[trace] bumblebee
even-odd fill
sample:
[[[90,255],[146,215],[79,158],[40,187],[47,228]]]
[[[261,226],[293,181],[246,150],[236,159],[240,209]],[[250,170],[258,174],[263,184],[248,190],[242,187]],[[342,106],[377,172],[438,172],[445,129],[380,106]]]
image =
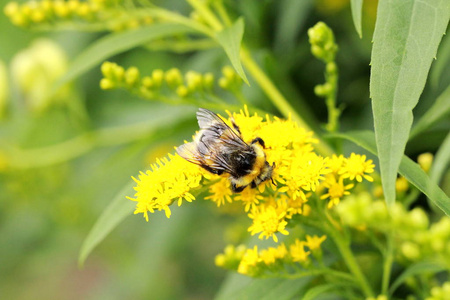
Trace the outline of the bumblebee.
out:
[[[257,137],[249,144],[243,141],[239,127],[232,121],[234,130],[227,125],[221,118],[214,113],[206,109],[200,108],[196,115],[200,129],[194,138],[193,142],[187,143],[182,145],[177,148],[177,153],[186,160],[190,162],[198,165],[211,173],[219,175],[228,174],[232,190],[235,194],[244,190],[249,184],[253,189],[261,183],[269,179],[273,182],[272,177],[272,173],[275,166],[268,163],[264,152],[265,144],[261,138]]]

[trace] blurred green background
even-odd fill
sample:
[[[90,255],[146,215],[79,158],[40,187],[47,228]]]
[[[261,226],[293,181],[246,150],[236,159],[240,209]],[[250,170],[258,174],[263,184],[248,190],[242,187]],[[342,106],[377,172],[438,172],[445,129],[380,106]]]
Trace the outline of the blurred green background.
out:
[[[102,33],[82,33],[74,31],[51,33],[35,32],[14,27],[4,15],[0,13],[0,59],[6,66],[7,78],[0,78],[9,92],[3,101],[0,128],[0,298],[8,299],[212,299],[220,288],[227,272],[214,266],[214,257],[226,244],[245,242],[247,222],[232,213],[220,211],[210,202],[200,201],[172,209],[172,219],[166,219],[163,213],[154,213],[147,224],[141,215],[129,217],[96,248],[81,270],[77,264],[78,254],[83,240],[97,219],[118,192],[158,157],[163,157],[196,131],[195,107],[175,107],[139,99],[123,91],[102,91],[99,87],[100,73],[99,66],[85,74],[50,100],[42,96],[63,73],[69,63]],[[345,108],[342,118],[342,129],[373,129],[369,91],[371,38],[376,11],[376,1],[365,1],[363,20],[364,38],[360,39],[354,30],[348,0],[294,0],[272,1],[249,0],[245,1],[225,1],[235,16],[243,15],[246,23],[245,41],[260,64],[303,117],[318,131],[326,119],[326,107],[322,100],[314,95],[314,86],[323,82],[323,65],[310,54],[306,30],[319,21],[324,21],[334,30],[339,48],[337,60],[340,70],[339,101]],[[219,78],[221,68],[229,63],[220,48],[201,52],[177,53],[152,52],[139,48],[109,59],[125,67],[137,66],[144,75],[157,68],[165,70],[176,67],[184,71],[212,72]],[[412,157],[424,151],[434,151],[448,131],[448,121],[428,131],[427,143],[423,143],[420,136],[407,147]],[[441,82],[428,83],[421,101],[415,112],[420,117],[449,82],[450,68],[446,65]],[[253,105],[278,114],[254,83],[249,87],[244,87],[244,93]],[[39,38],[51,39],[63,53],[61,59],[51,54],[50,48],[40,48],[35,45]],[[188,14],[189,8],[184,1],[160,1],[162,5]],[[24,77],[17,69],[37,61],[44,65]],[[55,70],[54,76],[48,75],[51,68]],[[30,92],[26,86],[34,86]]]

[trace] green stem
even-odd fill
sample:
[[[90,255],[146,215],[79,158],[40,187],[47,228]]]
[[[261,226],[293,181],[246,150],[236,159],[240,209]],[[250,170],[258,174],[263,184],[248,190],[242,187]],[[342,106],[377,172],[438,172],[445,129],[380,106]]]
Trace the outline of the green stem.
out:
[[[382,277],[382,294],[388,296],[388,292],[391,273],[394,258],[393,249],[394,251],[392,234],[393,233],[389,232],[387,238],[387,247],[384,254],[383,274]]]
[[[104,147],[125,144],[138,140],[144,139],[156,134],[162,129],[158,126],[155,127],[154,122],[145,122],[121,127],[100,129],[82,134],[78,136],[63,142],[54,145],[33,149],[24,150],[16,147],[10,147],[5,149],[9,154],[11,167],[17,169],[24,169],[37,168],[56,164],[68,161],[81,156],[87,153],[97,147]]]
[[[287,118],[289,117],[301,127],[305,128],[307,130],[311,131],[310,127],[306,124],[280,92],[252,58],[250,53],[247,49],[243,47],[241,51],[241,60],[255,80],[261,88],[269,98],[278,110]],[[319,152],[324,155],[331,155],[334,151],[323,141],[316,146],[316,148]]]
[[[213,1],[213,6],[214,4],[215,9],[219,15],[226,26],[231,26],[232,22],[228,15],[224,6],[223,5],[223,1],[221,0],[215,0],[217,1]]]
[[[215,31],[220,31],[224,28],[222,24],[219,20],[211,11],[207,5],[205,5],[203,1],[197,0],[187,0],[187,1],[202,17]]]
[[[352,252],[348,241],[344,240],[343,236],[334,228],[332,224],[328,227],[328,232],[338,248],[347,266],[359,284],[363,292],[366,297],[370,297],[374,295],[374,294],[366,278],[362,272],[357,262],[355,257]]]

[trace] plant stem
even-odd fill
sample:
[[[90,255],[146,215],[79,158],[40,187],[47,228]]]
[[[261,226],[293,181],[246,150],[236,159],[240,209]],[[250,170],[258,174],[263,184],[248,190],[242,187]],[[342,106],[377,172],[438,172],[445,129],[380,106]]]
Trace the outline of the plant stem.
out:
[[[280,112],[287,118],[289,117],[301,127],[305,128],[307,130],[311,131],[310,127],[306,124],[280,92],[252,58],[250,52],[246,48],[242,47],[241,54],[241,59],[243,63],[252,76],[256,81],[261,88]],[[334,151],[323,141],[316,146],[316,148],[319,152],[324,155],[331,155]]]
[[[383,275],[382,276],[382,294],[388,296],[388,291],[390,279],[393,260],[394,259],[393,252],[393,241],[392,232],[389,232],[387,236],[387,246],[386,250],[384,254]]]
[[[216,16],[211,11],[207,5],[205,5],[203,1],[195,0],[187,0],[187,1],[203,18],[215,31],[221,31],[223,28],[223,26]]]
[[[374,294],[366,278],[362,272],[350,248],[348,241],[344,240],[343,236],[334,228],[331,223],[327,231],[331,236],[339,250],[347,266],[351,272],[355,277],[361,288],[366,297],[370,297],[374,295]]]

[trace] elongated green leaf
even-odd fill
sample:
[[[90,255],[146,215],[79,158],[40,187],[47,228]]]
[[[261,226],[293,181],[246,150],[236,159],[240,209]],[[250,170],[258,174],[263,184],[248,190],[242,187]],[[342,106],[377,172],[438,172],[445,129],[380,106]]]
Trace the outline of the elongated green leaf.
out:
[[[337,288],[339,286],[335,284],[322,284],[324,285],[319,285],[312,288],[308,290],[307,291],[303,296],[302,300],[312,300],[317,299],[317,297],[329,291]]]
[[[438,207],[446,214],[450,217],[450,199],[437,184],[433,182],[427,174],[421,169],[419,165],[406,156],[403,155],[398,172],[407,179],[411,183],[428,197]],[[344,133],[330,134],[327,136],[334,137],[343,138],[351,141],[364,148],[375,155],[377,154],[374,133],[370,131],[353,131]]]
[[[433,125],[444,118],[446,116],[450,115],[450,86],[448,86],[444,92],[437,98],[435,102],[422,117],[413,128],[411,131],[410,138],[411,139],[421,133],[428,129]]]
[[[242,18],[239,18],[231,27],[227,27],[217,34],[216,38],[219,43],[224,49],[234,68],[241,78],[248,84],[249,84],[248,80],[243,69],[240,58],[240,54],[242,38],[244,33],[244,22]]]
[[[408,138],[413,119],[412,110],[416,105],[424,86],[431,63],[436,54],[439,43],[446,29],[450,16],[450,4],[448,0],[380,0],[378,5],[377,18],[373,41],[371,78],[370,83],[370,91],[373,105],[374,125],[383,187],[388,205],[395,202],[395,184],[396,176]]]
[[[291,280],[278,278],[266,279],[253,279],[237,274],[233,274],[228,279],[215,298],[217,300],[239,299],[256,300],[291,300],[300,290],[304,288],[306,284],[310,282],[311,277],[300,278]]]
[[[133,193],[134,180],[128,184],[118,193],[114,199],[108,206],[96,222],[95,224],[84,241],[81,248],[79,256],[79,265],[82,266],[87,257],[98,244],[121,222],[128,216],[131,215],[135,207],[135,203],[125,198],[126,196],[134,194]]]
[[[277,20],[275,36],[275,49],[280,53],[288,53],[293,50],[296,45],[299,32],[302,30],[312,9],[314,8],[314,0],[304,0],[300,1],[296,0],[285,0],[280,2],[280,11],[277,15]]]
[[[109,57],[128,50],[143,44],[149,43],[153,40],[168,36],[172,36],[176,34],[186,33],[193,30],[185,26],[176,24],[154,24],[156,25],[147,26],[140,29],[127,31],[122,33],[114,33],[106,36],[100,39],[91,45],[74,59],[68,71],[57,83],[55,89],[82,74],[91,68],[99,64]]]
[[[362,10],[363,0],[351,0],[351,7],[353,22],[356,30],[361,39],[362,37]]]
[[[448,28],[446,35],[443,39],[439,47],[438,53],[436,58],[436,62],[434,63],[430,73],[430,80],[433,87],[438,87],[441,78],[445,68],[449,66],[450,62],[450,28]]]
[[[434,273],[446,270],[445,266],[442,266],[444,265],[433,262],[422,261],[417,263],[410,266],[399,276],[396,279],[389,289],[389,293],[392,295],[395,290],[408,278],[412,276],[430,272]]]
[[[445,171],[450,164],[450,132],[446,137],[444,141],[437,152],[432,166],[430,172],[430,177],[437,185],[440,182],[443,175]]]

